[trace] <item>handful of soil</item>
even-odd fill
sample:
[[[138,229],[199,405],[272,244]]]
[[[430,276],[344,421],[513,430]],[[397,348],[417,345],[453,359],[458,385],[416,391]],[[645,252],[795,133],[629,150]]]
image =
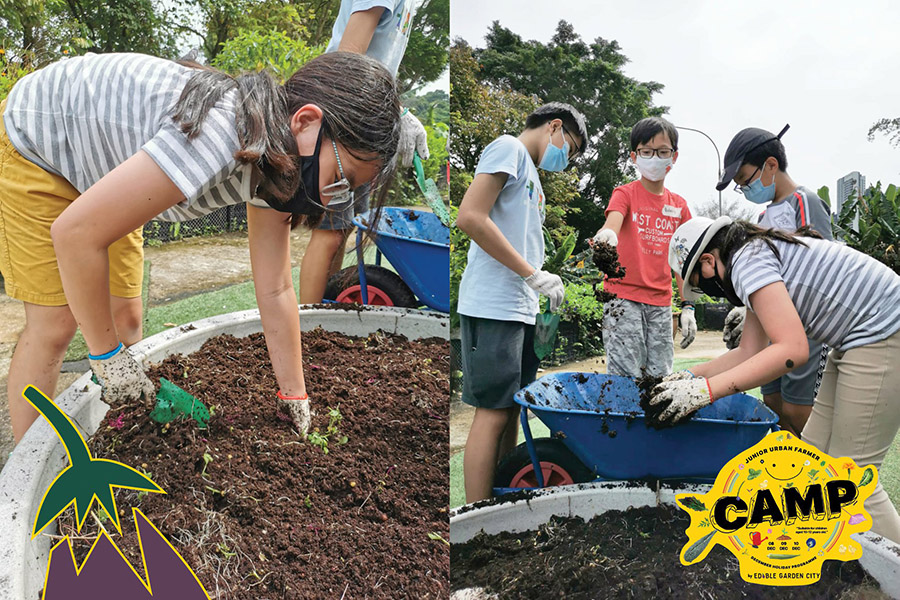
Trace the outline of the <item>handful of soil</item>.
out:
[[[621,278],[625,276],[625,268],[620,265],[617,252],[615,248],[607,243],[603,242],[593,244],[593,253],[592,260],[594,264],[600,272],[605,274],[607,278],[613,279],[616,278]]]
[[[662,378],[648,375],[645,372],[641,377],[634,379],[640,390],[640,406],[644,413],[646,425],[658,430],[675,426],[671,421],[661,421],[659,417],[665,410],[670,403],[662,403],[654,405],[650,403],[653,388],[662,381]]]

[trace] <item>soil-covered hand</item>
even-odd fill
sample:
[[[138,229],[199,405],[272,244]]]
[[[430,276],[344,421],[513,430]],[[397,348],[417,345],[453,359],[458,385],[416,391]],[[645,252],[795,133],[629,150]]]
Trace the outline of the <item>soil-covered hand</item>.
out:
[[[149,408],[153,405],[155,398],[155,389],[154,385],[145,374],[142,367],[121,343],[111,355],[105,355],[98,357],[89,356],[91,368],[97,379],[103,391],[103,399],[112,406],[120,405],[143,397],[144,402]]]
[[[678,381],[688,379],[692,379],[696,377],[691,371],[687,370],[680,370],[663,377],[662,382]]]
[[[690,418],[697,410],[713,402],[712,393],[707,379],[703,377],[684,379],[673,381],[664,381],[653,388],[649,402],[653,406],[657,407],[662,406],[667,406],[659,415],[658,420],[662,422],[670,422],[674,424]]]
[[[695,310],[693,306],[683,306],[679,319],[679,323],[682,335],[682,340],[679,345],[683,349],[687,348],[694,340],[697,332],[697,325],[695,315]]]
[[[401,118],[401,127],[400,138],[398,148],[398,156],[401,166],[405,168],[412,166],[414,153],[417,152],[423,161],[428,159],[430,155],[427,143],[427,133],[420,121],[410,112],[406,111]]]
[[[307,393],[300,396],[286,396],[279,390],[276,395],[278,400],[277,407],[279,418],[293,422],[301,436],[306,437],[310,423],[310,416],[309,399]]]
[[[746,313],[746,307],[736,307],[730,311],[726,317],[723,332],[723,339],[728,349],[733,349],[739,346]]]
[[[540,270],[535,270],[532,274],[524,279],[525,283],[531,288],[549,299],[551,312],[555,312],[564,299],[565,289],[561,278],[555,274]]]

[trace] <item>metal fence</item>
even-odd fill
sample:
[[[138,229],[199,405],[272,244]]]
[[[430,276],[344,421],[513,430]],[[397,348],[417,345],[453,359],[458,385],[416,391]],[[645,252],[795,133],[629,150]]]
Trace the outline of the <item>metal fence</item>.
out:
[[[158,245],[176,240],[200,236],[216,235],[227,232],[246,231],[247,225],[246,204],[242,203],[225,207],[199,218],[181,222],[150,221],[143,227],[144,245]]]

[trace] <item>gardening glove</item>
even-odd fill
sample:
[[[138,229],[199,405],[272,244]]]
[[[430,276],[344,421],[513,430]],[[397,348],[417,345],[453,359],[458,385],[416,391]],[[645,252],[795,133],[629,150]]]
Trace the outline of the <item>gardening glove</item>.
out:
[[[90,366],[102,389],[104,401],[113,406],[124,404],[134,400],[138,400],[143,396],[144,403],[149,407],[153,406],[155,399],[155,387],[146,375],[142,367],[121,342],[114,351],[98,356],[89,355]]]
[[[692,379],[696,377],[691,371],[687,370],[680,370],[663,377],[662,382],[678,381],[683,380]]]
[[[618,239],[616,233],[610,229],[600,229],[591,240],[592,244],[606,243],[613,247],[617,247]]]
[[[674,424],[690,418],[696,411],[713,402],[712,395],[707,378],[702,377],[662,382],[652,389],[649,404],[655,407],[666,406],[657,419],[661,422],[668,422]]]
[[[565,289],[561,279],[558,275],[537,269],[529,276],[524,279],[525,283],[532,289],[548,298],[550,302],[550,311],[554,313],[564,299]]]
[[[301,436],[306,437],[310,423],[310,412],[308,394],[304,394],[300,396],[284,396],[280,389],[276,395],[278,400],[277,405],[278,415],[281,419],[293,422]]]
[[[733,349],[739,346],[742,335],[742,331],[746,314],[746,307],[736,307],[730,311],[726,317],[723,332],[723,339],[728,349]]]
[[[695,316],[695,310],[692,304],[682,303],[682,310],[679,319],[679,325],[681,329],[682,339],[679,346],[683,349],[687,348],[694,340],[697,332],[697,326]]]
[[[398,156],[402,167],[407,168],[412,166],[415,151],[423,161],[428,159],[430,155],[427,144],[427,134],[425,129],[421,123],[408,109],[404,109],[404,113],[401,117],[401,125],[400,138],[398,148]]]

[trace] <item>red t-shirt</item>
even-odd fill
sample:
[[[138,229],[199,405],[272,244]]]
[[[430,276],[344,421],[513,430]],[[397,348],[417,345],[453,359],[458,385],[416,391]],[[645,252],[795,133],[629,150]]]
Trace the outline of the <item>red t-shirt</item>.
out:
[[[668,262],[668,248],[670,239],[676,228],[692,217],[685,199],[667,189],[659,196],[647,191],[638,180],[615,189],[606,210],[607,218],[611,211],[621,212],[625,217],[622,227],[618,235],[618,253],[620,262],[627,272],[625,278],[607,280],[604,289],[622,298],[655,306],[665,306],[671,303],[672,290],[671,283],[672,274]]]

